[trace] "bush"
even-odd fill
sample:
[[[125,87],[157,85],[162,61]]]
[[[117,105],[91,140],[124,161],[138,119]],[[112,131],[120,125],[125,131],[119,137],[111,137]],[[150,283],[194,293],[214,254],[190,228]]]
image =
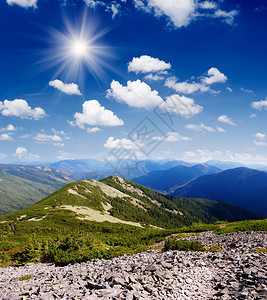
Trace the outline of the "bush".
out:
[[[201,242],[197,241],[179,240],[173,239],[169,239],[165,242],[164,249],[165,251],[170,250],[189,251],[205,251],[205,249]]]

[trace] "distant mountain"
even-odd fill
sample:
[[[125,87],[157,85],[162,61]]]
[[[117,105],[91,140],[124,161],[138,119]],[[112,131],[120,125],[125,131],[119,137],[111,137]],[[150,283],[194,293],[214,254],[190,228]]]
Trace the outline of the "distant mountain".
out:
[[[6,214],[29,206],[68,183],[76,179],[76,177],[51,168],[40,166],[16,165],[0,164],[0,215]]]
[[[106,162],[98,160],[90,159],[79,159],[75,160],[62,160],[55,163],[49,164],[50,167],[60,170],[60,171],[78,175],[83,174],[89,172],[103,170],[107,169],[106,164]]]
[[[242,167],[246,167],[245,165],[237,162],[223,161],[214,160],[210,160],[204,163],[209,164],[219,168],[222,170],[232,169],[235,168]]]
[[[127,179],[131,179],[135,177],[141,176],[149,172],[157,170],[164,170],[179,165],[183,165],[190,166],[191,164],[183,161],[171,160],[138,160],[122,159],[108,162],[99,160],[89,159],[81,159],[77,160],[63,160],[49,165],[49,167],[55,168],[61,171],[70,173],[74,174],[82,179],[90,178],[99,180],[107,177],[112,175],[116,175]]]
[[[242,167],[228,170],[216,174],[210,175],[202,176],[190,182],[189,182],[173,191],[172,195],[179,196],[198,198],[214,199],[240,206],[253,212],[263,217],[267,217],[267,172]]]
[[[153,189],[163,192],[168,192],[175,187],[185,183],[188,181],[198,177],[205,174],[213,174],[222,171],[218,168],[207,164],[199,164],[191,167],[181,166],[181,165],[165,170],[160,170],[149,172],[148,174],[138,177],[131,179],[135,182]]]

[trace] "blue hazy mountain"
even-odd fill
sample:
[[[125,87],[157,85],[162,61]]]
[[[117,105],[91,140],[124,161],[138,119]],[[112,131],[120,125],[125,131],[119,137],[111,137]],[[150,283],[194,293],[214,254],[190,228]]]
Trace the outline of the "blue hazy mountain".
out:
[[[216,174],[202,176],[187,183],[182,186],[176,188],[172,193],[172,195],[196,198],[201,198],[218,200],[233,204],[242,207],[262,216],[267,218],[267,172],[241,167],[223,171]]]

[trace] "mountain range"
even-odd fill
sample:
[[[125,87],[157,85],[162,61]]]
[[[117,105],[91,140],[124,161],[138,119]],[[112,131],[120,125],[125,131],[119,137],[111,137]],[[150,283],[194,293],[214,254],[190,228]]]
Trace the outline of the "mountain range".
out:
[[[171,194],[177,196],[211,199],[222,201],[242,207],[264,217],[267,217],[267,172],[241,167],[240,168],[230,169],[214,174],[201,176],[183,185],[176,188]]]
[[[163,170],[158,170],[150,172],[142,176],[131,179],[140,184],[159,191],[166,193],[170,193],[170,190],[189,181],[202,175],[208,174],[212,174],[217,173],[221,171],[220,169],[211,165],[205,164],[199,164],[192,166],[188,167],[179,165],[169,169]]]
[[[18,165],[14,165],[0,164],[0,215],[8,214],[8,213],[19,210],[31,205],[44,197],[65,185],[67,183],[78,179],[77,177],[51,168],[40,166]]]

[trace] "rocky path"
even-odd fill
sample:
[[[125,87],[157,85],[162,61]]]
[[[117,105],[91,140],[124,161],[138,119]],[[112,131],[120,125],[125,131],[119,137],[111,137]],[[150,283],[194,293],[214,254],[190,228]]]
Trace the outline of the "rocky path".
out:
[[[109,260],[94,260],[86,263],[57,267],[51,264],[31,264],[21,267],[0,268],[0,299],[87,299],[91,300],[98,299],[198,299],[267,299],[267,254],[250,250],[257,248],[267,248],[267,232],[250,232],[215,235],[210,232],[206,232],[196,236],[191,236],[187,239],[199,240],[207,247],[216,244],[221,244],[224,250],[216,253],[202,252],[167,251],[153,250],[133,255],[120,257]],[[33,276],[27,280],[18,280],[23,276]]]

